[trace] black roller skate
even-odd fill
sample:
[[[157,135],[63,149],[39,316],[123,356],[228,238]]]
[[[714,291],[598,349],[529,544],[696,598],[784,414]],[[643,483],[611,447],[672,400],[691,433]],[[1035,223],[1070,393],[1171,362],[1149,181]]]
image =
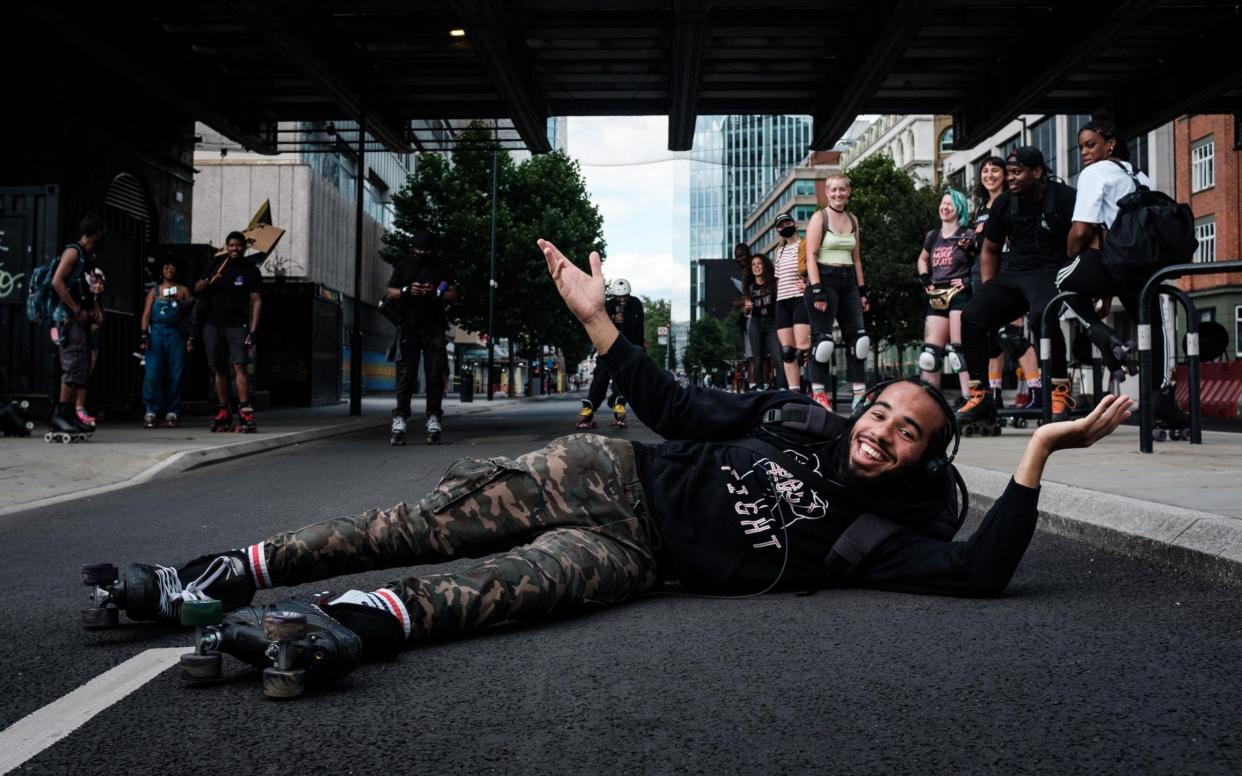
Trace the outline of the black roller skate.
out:
[[[398,414],[394,414],[392,418],[389,441],[391,446],[404,446],[406,443],[406,431],[407,429],[406,418]]]
[[[83,566],[81,576],[82,582],[90,588],[92,607],[81,609],[81,625],[89,630],[114,627],[118,624],[120,611],[124,610],[129,619],[138,621],[151,620],[178,622],[181,605],[186,601],[215,600],[227,610],[243,606],[251,600],[255,591],[242,552],[235,551],[219,555],[202,556],[178,569],[160,565],[130,564],[122,571],[110,563]]]
[[[238,424],[234,430],[240,433],[257,433],[257,426],[255,420],[253,408],[248,405],[240,408],[238,412]]]
[[[999,412],[1005,408],[1002,388],[998,386],[990,388],[993,405],[998,414],[998,425],[1005,428],[1009,423],[1009,418],[999,416]],[[959,397],[964,405],[965,397]],[[959,408],[955,406],[955,411]]]
[[[623,430],[628,427],[627,412],[624,398],[618,397],[614,404],[613,411],[614,415],[610,423],[611,427]]]
[[[427,439],[427,443],[437,445],[441,443],[442,429],[439,416],[435,415],[429,415],[426,420],[425,425]]]
[[[1173,383],[1165,382],[1155,397],[1153,410],[1153,440],[1162,442],[1167,440],[1178,441],[1190,441],[1191,437],[1190,420],[1189,416],[1182,411],[1178,405],[1175,396],[1175,387]]]
[[[228,432],[233,430],[233,424],[232,415],[227,404],[219,404],[210,427],[211,432]]]
[[[595,428],[593,405],[588,401],[583,401],[578,417],[578,421],[576,427],[577,430],[589,430]]]
[[[71,403],[59,403],[53,412],[49,425],[49,431],[45,433],[44,438],[46,443],[80,443],[88,441],[93,433],[93,429],[83,425],[76,419],[74,407]]]
[[[221,678],[221,656],[226,653],[245,663],[263,669],[263,693],[270,698],[292,698],[301,695],[308,684],[325,684],[349,674],[362,660],[394,656],[404,640],[402,628],[394,617],[373,608],[350,604],[329,604],[332,594],[322,593],[309,596],[297,596],[269,606],[244,607],[225,616],[215,602],[187,604],[181,611],[183,624],[198,626],[195,651],[181,657],[182,677],[190,684],[210,683]]]
[[[1097,323],[1090,326],[1089,337],[1100,352],[1103,363],[1110,373],[1110,383],[1115,386],[1120,385],[1127,376],[1138,374],[1138,368],[1131,358],[1136,349],[1133,342],[1122,340],[1112,328],[1102,323]]]
[[[990,388],[984,386],[981,381],[972,380],[969,384],[970,395],[966,402],[956,414],[957,421],[962,435],[966,437],[981,436],[998,436],[1002,431],[996,419],[996,411]]]

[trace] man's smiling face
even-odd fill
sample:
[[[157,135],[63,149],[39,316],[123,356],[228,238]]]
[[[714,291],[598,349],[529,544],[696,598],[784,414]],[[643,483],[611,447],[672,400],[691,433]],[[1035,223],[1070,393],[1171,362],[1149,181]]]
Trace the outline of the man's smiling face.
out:
[[[869,479],[908,468],[923,458],[929,444],[937,444],[947,419],[937,402],[915,383],[899,382],[885,388],[855,423],[851,431],[848,461],[849,472],[858,478]]]

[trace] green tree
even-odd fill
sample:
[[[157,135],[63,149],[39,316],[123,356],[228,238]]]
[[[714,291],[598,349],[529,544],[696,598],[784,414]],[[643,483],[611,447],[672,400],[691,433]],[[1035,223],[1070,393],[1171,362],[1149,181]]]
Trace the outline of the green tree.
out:
[[[590,200],[578,165],[560,152],[534,156],[517,165],[492,139],[489,128],[474,123],[462,133],[451,163],[436,154],[419,155],[414,173],[394,199],[396,229],[385,235],[384,257],[391,262],[408,253],[412,232],[424,227],[437,235],[439,248],[456,274],[463,295],[449,313],[466,330],[486,332],[488,327],[492,171],[493,157],[497,162],[495,336],[511,339],[520,356],[536,357],[539,344],[561,347],[571,372],[590,349],[585,332],[563,304],[547,274],[545,261],[534,241],[542,236],[553,241],[572,262],[586,269],[590,251],[603,251],[602,217]]]
[[[683,356],[683,367],[687,373],[700,372],[710,374],[718,373],[728,368],[737,353],[734,344],[730,342],[724,329],[726,324],[710,316],[705,316],[692,323],[689,330],[687,343]]]
[[[928,188],[917,188],[908,174],[896,168],[891,158],[885,155],[875,155],[864,160],[849,170],[852,192],[849,207],[859,220],[861,236],[861,257],[868,288],[872,322],[869,326],[873,340],[887,346],[903,346],[922,341],[927,298],[918,283],[916,262],[926,233],[939,224],[937,209],[941,191]]]
[[[668,300],[658,299],[654,300],[644,296],[639,297],[644,307],[644,338],[649,343],[648,354],[656,364],[663,368],[668,368],[668,345],[659,344],[658,329],[661,326],[671,327],[671,306]]]

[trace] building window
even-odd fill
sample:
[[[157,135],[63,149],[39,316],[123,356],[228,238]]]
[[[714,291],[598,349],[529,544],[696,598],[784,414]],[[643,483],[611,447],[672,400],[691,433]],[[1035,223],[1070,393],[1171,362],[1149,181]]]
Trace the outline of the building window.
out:
[[[1242,149],[1242,114],[1234,114],[1234,149],[1237,150]]]
[[[1044,157],[1046,164],[1046,172],[1051,176],[1058,175],[1057,160],[1058,154],[1056,124],[1056,116],[1050,116],[1035,124],[1030,130],[1031,144],[1040,150]]]
[[[1148,136],[1145,132],[1129,140],[1128,145],[1131,156],[1130,161],[1133,167],[1136,172],[1149,170],[1149,149]]]
[[[1078,136],[1080,131],[1090,120],[1090,114],[1074,114],[1067,117],[1067,131],[1069,146],[1067,173],[1067,181],[1069,185],[1074,186],[1082,169],[1081,157],[1078,151]]]
[[[1201,218],[1195,220],[1195,236],[1198,241],[1198,247],[1193,259],[1195,262],[1206,263],[1216,262],[1215,239],[1215,215]]]
[[[1235,306],[1235,356],[1242,355],[1242,306]]]
[[[1000,144],[999,156],[1007,158],[1010,152],[1014,150],[1021,145],[1021,134],[1017,134]]]
[[[966,168],[964,167],[950,174],[948,179],[951,188],[963,193],[968,193],[966,190]]]
[[[949,126],[942,131],[938,142],[938,146],[941,153],[947,153],[953,151],[954,137],[954,126]]]
[[[1199,311],[1199,318],[1201,323],[1206,322],[1215,322],[1216,318],[1216,307],[1200,308]]]
[[[1208,136],[1192,143],[1191,154],[1192,192],[1198,192],[1214,186],[1214,140],[1212,135]]]

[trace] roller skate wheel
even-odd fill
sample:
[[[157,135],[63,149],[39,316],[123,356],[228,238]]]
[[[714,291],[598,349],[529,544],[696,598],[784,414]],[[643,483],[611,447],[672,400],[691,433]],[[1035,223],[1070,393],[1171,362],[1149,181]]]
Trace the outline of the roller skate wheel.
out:
[[[307,632],[307,619],[304,614],[292,612],[278,612],[267,613],[263,619],[263,627],[265,638],[272,641],[290,641],[301,637]]]
[[[54,435],[50,432],[44,433],[44,438],[45,442],[49,443],[53,443]]]
[[[223,610],[222,603],[217,600],[209,600],[205,601],[186,601],[182,603],[180,611],[180,623],[185,626],[202,626],[219,624],[223,618]]]
[[[975,433],[975,427],[972,425],[967,425],[962,428],[962,432],[963,436],[968,437],[973,437]]]
[[[306,671],[302,669],[281,670],[276,668],[266,668],[263,672],[263,691],[265,696],[276,699],[285,699],[298,697],[302,694],[305,688]]]
[[[222,672],[222,655],[218,651],[206,654],[190,653],[183,654],[180,659],[180,666],[182,678],[185,682],[192,684],[212,682],[219,680]]]
[[[82,584],[96,586],[105,586],[116,582],[119,577],[119,570],[114,564],[104,563],[100,564],[89,564],[82,567],[81,574]]]
[[[91,630],[107,629],[117,627],[119,620],[119,610],[113,607],[93,607],[80,610],[80,623],[83,628]]]
[[[25,410],[29,409],[30,404],[28,400],[21,400],[18,405],[20,409]]]
[[[1002,428],[999,424],[994,426],[990,430],[990,436],[1000,436],[1002,432]]]
[[[1168,432],[1164,429],[1158,429],[1153,432],[1154,441],[1163,442],[1168,439]]]

